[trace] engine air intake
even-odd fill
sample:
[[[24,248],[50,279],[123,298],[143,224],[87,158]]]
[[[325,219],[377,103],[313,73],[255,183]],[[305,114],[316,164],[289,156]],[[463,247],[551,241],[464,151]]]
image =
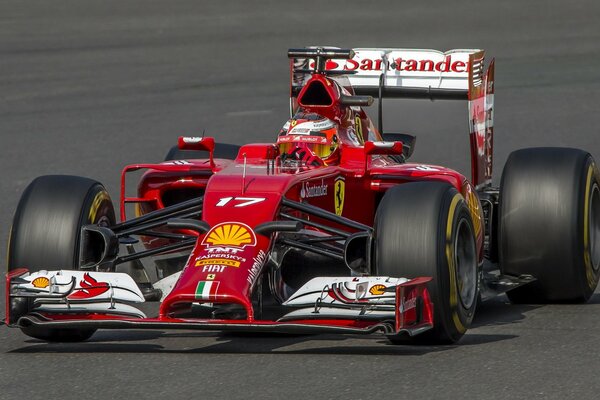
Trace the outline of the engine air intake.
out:
[[[333,99],[323,83],[320,81],[316,80],[309,83],[299,98],[299,104],[303,106],[329,106],[333,105],[334,100]]]

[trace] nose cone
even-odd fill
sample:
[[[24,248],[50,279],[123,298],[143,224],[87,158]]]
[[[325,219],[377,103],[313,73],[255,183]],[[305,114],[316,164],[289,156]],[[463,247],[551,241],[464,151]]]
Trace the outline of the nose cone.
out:
[[[270,238],[256,234],[250,226],[241,222],[223,222],[216,225],[207,233],[199,239],[177,283],[170,294],[166,297],[161,306],[160,314],[164,317],[174,316],[180,311],[187,311],[193,303],[234,304],[238,304],[244,307],[246,311],[247,319],[253,320],[253,311],[251,301],[252,291],[260,276],[267,259],[267,252],[270,245]]]

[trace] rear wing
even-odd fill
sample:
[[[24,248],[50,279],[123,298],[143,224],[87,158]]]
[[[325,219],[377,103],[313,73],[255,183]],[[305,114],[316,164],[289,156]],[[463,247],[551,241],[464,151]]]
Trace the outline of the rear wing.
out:
[[[319,72],[328,75],[357,95],[369,95],[379,99],[379,112],[378,125],[380,133],[383,133],[382,102],[384,98],[428,99],[432,100],[466,100],[468,104],[470,134],[472,182],[477,187],[487,186],[491,184],[493,147],[493,111],[494,61],[484,70],[484,51],[477,49],[457,49],[444,52],[434,50],[412,49],[359,48],[351,50],[315,48],[290,50],[290,110],[294,114],[296,106],[295,97],[314,72]],[[324,54],[330,54],[323,59],[317,60]],[[341,57],[337,54],[344,54],[350,57]]]

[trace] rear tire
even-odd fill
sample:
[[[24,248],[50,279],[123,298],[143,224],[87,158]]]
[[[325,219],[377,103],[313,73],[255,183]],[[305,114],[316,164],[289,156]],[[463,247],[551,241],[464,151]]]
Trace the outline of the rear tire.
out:
[[[472,220],[467,206],[461,194],[449,184],[435,181],[402,184],[389,189],[383,198],[378,208],[375,220],[375,275],[411,278],[423,276],[433,278],[428,287],[434,307],[434,329],[413,338],[415,342],[439,344],[449,344],[458,341],[470,326],[476,307],[479,290],[479,282],[476,245]],[[387,336],[394,343],[406,343],[406,338],[401,336]]]
[[[9,242],[8,271],[23,267],[28,268],[30,272],[44,270],[67,269],[77,270],[79,266],[79,249],[81,226],[91,224],[97,224],[105,226],[115,225],[115,216],[113,204],[106,190],[99,182],[86,178],[73,176],[53,175],[36,178],[25,190],[21,198],[14,216]],[[91,329],[82,330],[76,329],[43,329],[32,327],[25,327],[21,330],[28,336],[47,341],[82,341],[92,336],[95,330]],[[29,309],[26,298],[13,299],[10,307],[16,310]]]
[[[600,183],[598,170],[590,154],[581,150],[564,148],[530,148],[512,152],[507,161],[502,176],[499,205],[500,267],[503,273],[517,276],[525,274],[535,277],[536,281],[508,292],[507,296],[514,303],[585,302],[591,297],[598,283],[600,273]]]
[[[204,159],[209,157],[209,152],[200,150],[182,150],[177,147],[179,146],[173,146],[166,155],[164,161],[198,159]],[[237,156],[240,146],[231,144],[219,143],[215,143],[215,146],[213,156],[215,158],[234,160]]]

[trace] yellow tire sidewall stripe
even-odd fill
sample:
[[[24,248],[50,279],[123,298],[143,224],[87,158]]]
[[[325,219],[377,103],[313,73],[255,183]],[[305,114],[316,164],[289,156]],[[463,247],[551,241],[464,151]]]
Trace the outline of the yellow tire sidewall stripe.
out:
[[[459,193],[454,195],[451,201],[449,209],[446,231],[446,246],[445,250],[448,267],[449,278],[450,282],[449,293],[449,297],[452,319],[458,332],[462,333],[466,332],[466,328],[463,324],[458,313],[458,307],[457,274],[454,256],[454,248],[452,239],[454,215],[457,207],[463,196]]]
[[[597,282],[596,275],[594,271],[591,259],[589,232],[590,214],[590,193],[594,172],[594,165],[593,163],[588,166],[586,181],[585,197],[584,206],[584,233],[583,237],[584,251],[584,261],[586,272],[586,280],[589,288],[595,289]]]
[[[91,206],[89,212],[88,216],[90,223],[94,223],[96,219],[97,213],[101,205],[104,200],[110,200],[110,198],[107,192],[103,190],[102,190],[96,194]]]

